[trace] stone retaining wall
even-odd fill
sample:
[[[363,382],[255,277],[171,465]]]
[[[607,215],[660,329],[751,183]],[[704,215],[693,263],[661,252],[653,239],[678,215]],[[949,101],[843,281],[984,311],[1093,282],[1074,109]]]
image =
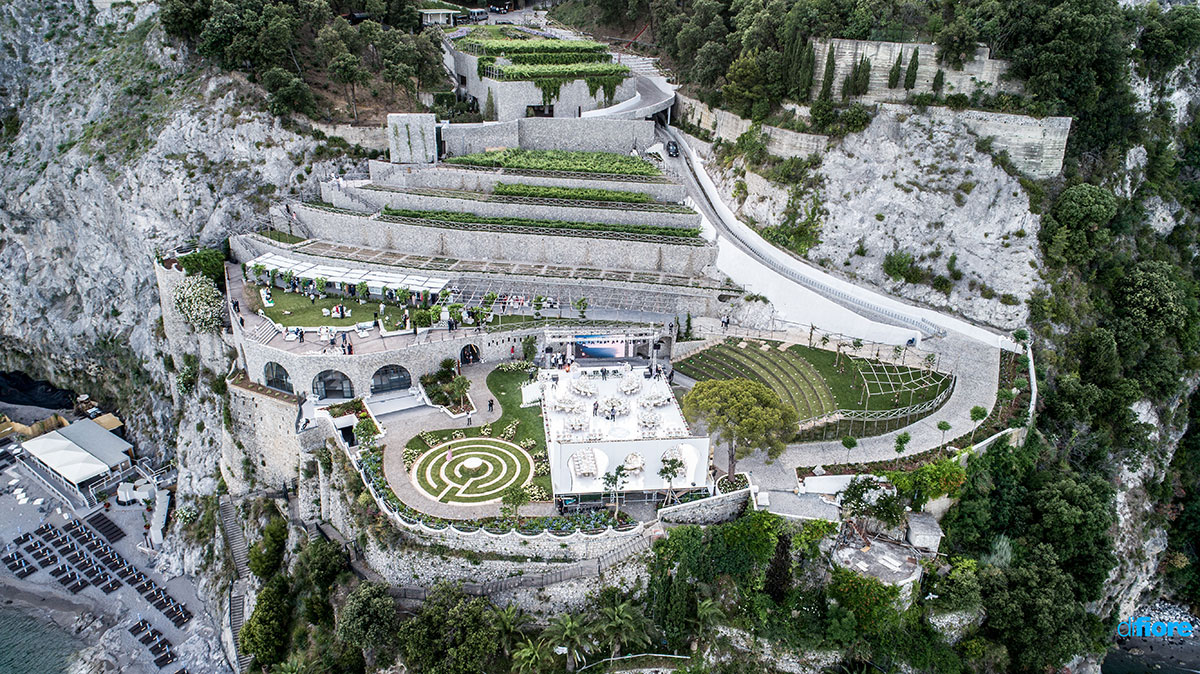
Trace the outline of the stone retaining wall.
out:
[[[392,163],[431,163],[437,160],[438,153],[437,149],[436,120],[435,115],[431,113],[393,113],[387,115],[387,128],[386,141]]]
[[[311,122],[312,128],[322,132],[327,136],[340,138],[353,145],[358,145],[369,150],[383,151],[388,149],[388,138],[387,129],[382,126],[358,126],[347,124],[326,124],[318,122]]]
[[[472,214],[485,217],[520,218],[670,227],[698,229],[700,225],[700,213],[682,213],[634,210],[615,208],[584,208],[568,206],[476,200],[371,189],[366,185],[345,185],[340,188],[335,184],[322,183],[321,188],[323,200],[336,206],[353,210],[360,210],[364,201],[374,212],[386,207],[414,210],[439,210]]]
[[[501,122],[488,122],[472,124],[451,124],[443,126],[442,135],[447,156],[457,156],[501,148],[521,148],[529,150],[559,150],[612,152],[626,154],[633,150],[642,151],[654,143],[654,122],[645,120],[623,120],[596,118],[524,118]]]
[[[813,41],[815,54],[815,70],[811,100],[816,100],[821,87],[828,50],[833,44],[835,63],[833,86],[834,98],[840,98],[844,79],[849,75],[854,64],[863,56],[871,61],[870,83],[868,93],[854,99],[870,102],[903,102],[909,93],[931,93],[933,81],[939,68],[944,72],[943,94],[962,93],[969,95],[979,87],[989,92],[1002,91],[1020,92],[1024,89],[1019,82],[1002,78],[1010,66],[1007,61],[990,58],[990,50],[985,46],[979,45],[972,60],[966,62],[960,71],[937,63],[938,48],[935,44],[838,39]],[[911,91],[903,88],[904,74],[902,70],[899,86],[890,90],[887,85],[889,72],[897,56],[901,55],[902,67],[906,72],[910,56],[919,49],[916,84]]]
[[[500,170],[486,171],[458,168],[451,164],[439,164],[435,166],[401,166],[379,161],[370,161],[370,181],[380,184],[401,187],[425,187],[463,190],[477,192],[492,192],[497,183],[535,185],[542,186],[604,189],[649,194],[659,202],[680,203],[687,197],[686,188],[680,183],[638,182],[627,182],[616,180],[598,180],[583,178],[563,178],[543,176],[531,176],[505,173]]]
[[[663,508],[658,511],[658,517],[662,522],[677,524],[714,524],[733,520],[743,513],[752,499],[752,491],[750,487],[736,491]]]
[[[677,93],[675,115],[693,125],[712,133],[716,137],[732,143],[752,126],[752,122],[725,110],[714,109],[699,101]],[[822,135],[800,133],[781,128],[764,125],[760,129],[768,135],[767,152],[778,157],[786,158],[824,152],[829,145],[829,137]]]
[[[610,238],[469,230],[403,224],[301,206],[292,209],[309,237],[347,244],[403,251],[407,253],[463,259],[494,260],[616,270],[667,272],[680,275],[703,276],[705,268],[715,263],[717,251],[716,245],[685,245],[663,242],[641,242]]]

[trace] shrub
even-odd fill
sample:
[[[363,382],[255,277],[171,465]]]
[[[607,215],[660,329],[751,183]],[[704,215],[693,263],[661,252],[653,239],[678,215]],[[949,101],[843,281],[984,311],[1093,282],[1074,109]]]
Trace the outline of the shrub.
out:
[[[174,292],[174,306],[184,319],[198,331],[212,333],[219,332],[223,325],[223,296],[212,279],[205,275],[193,275],[185,278]]]
[[[212,280],[219,288],[224,286],[224,256],[220,251],[213,249],[203,249],[178,258],[178,262],[189,275],[202,274]]]

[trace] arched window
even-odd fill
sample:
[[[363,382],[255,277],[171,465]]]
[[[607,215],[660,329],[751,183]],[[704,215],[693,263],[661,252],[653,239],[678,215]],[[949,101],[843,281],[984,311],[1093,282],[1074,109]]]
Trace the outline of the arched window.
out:
[[[371,384],[371,394],[377,394],[392,391],[409,389],[412,384],[411,376],[408,370],[398,365],[385,365],[374,373]]]
[[[354,397],[354,392],[352,383],[346,375],[337,370],[326,370],[317,375],[313,381],[312,390],[317,399],[350,399]]]
[[[292,394],[294,390],[289,374],[284,367],[275,362],[268,362],[264,367],[264,382],[267,387]]]

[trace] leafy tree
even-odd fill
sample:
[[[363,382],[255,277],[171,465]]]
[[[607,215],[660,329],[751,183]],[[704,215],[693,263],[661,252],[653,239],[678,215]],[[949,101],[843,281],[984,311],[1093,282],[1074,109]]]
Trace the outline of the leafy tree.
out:
[[[330,75],[333,80],[346,86],[348,94],[351,100],[354,118],[357,123],[358,118],[356,92],[357,85],[364,83],[370,78],[367,71],[362,68],[360,59],[354,55],[346,53],[336,56],[329,64]]]
[[[745,457],[758,448],[765,448],[771,458],[778,456],[796,432],[796,412],[794,408],[783,404],[777,394],[760,382],[743,379],[702,381],[686,394],[683,401],[683,413],[693,423],[703,420],[710,434],[715,434],[718,440],[727,443],[730,475],[736,473],[736,459]]]
[[[796,82],[794,94],[800,101],[805,102],[811,100],[811,92],[815,75],[815,48],[809,40],[803,40],[803,52],[794,72],[796,73]]]
[[[451,380],[447,386],[449,395],[453,398],[457,400],[460,406],[465,405],[465,399],[468,391],[471,387],[471,383],[469,379],[463,375],[457,375]]]
[[[275,575],[280,569],[285,551],[288,534],[287,522],[280,517],[273,517],[264,528],[262,538],[248,550],[248,566],[255,575],[265,580]]]
[[[395,641],[399,620],[395,602],[387,593],[387,586],[381,583],[363,582],[347,598],[338,618],[336,632],[339,640],[365,651],[387,648]]]
[[[1200,11],[1191,6],[1171,6],[1168,12],[1164,13],[1158,4],[1153,3],[1143,6],[1142,30],[1137,43],[1145,72],[1153,79],[1163,79],[1172,70],[1185,62],[1200,44]]]
[[[530,497],[524,486],[513,484],[508,487],[502,492],[501,499],[503,505],[512,512],[514,518],[519,519],[519,508],[530,503]]]
[[[292,112],[308,113],[314,109],[315,105],[312,93],[307,84],[298,76],[280,67],[276,67],[267,71],[262,78],[263,85],[270,95],[268,102],[268,106],[272,114],[282,115]]]
[[[586,319],[586,312],[588,308],[588,301],[586,297],[580,297],[572,302],[573,307],[578,311],[580,319]]]
[[[886,585],[877,579],[859,575],[851,570],[835,567],[832,571],[831,580],[827,589],[830,598],[854,616],[854,626],[857,631],[868,636],[880,635],[894,628],[898,620],[896,606],[899,590],[894,586]]]
[[[716,626],[726,619],[725,613],[718,602],[710,598],[703,598],[696,603],[694,615],[691,622],[692,628],[692,651],[697,650],[700,640],[707,635],[711,634]]]
[[[492,90],[489,86],[487,97],[483,111],[483,116],[486,121],[495,121],[497,118],[496,106]]]
[[[766,592],[776,604],[783,604],[791,589],[792,583],[792,568],[793,564],[791,555],[792,541],[790,535],[782,534],[777,539],[774,555],[766,571],[764,588]]]
[[[307,577],[314,586],[321,590],[328,590],[336,579],[348,566],[348,560],[343,550],[335,543],[322,539],[317,539],[309,542],[302,553],[300,559],[307,571]]]
[[[658,473],[659,478],[668,483],[668,492],[666,501],[669,503],[674,498],[673,489],[673,481],[682,475],[684,467],[683,462],[677,458],[672,457],[663,460],[662,465]]]
[[[615,511],[613,516],[619,520],[620,498],[620,493],[626,485],[628,477],[626,469],[624,465],[618,465],[613,470],[606,472],[603,476],[602,480],[605,490],[612,493]]]
[[[894,89],[900,85],[900,78],[903,71],[902,52],[897,54],[896,60],[889,71],[888,78],[888,88]]]
[[[964,14],[959,14],[954,20],[946,24],[935,38],[938,48],[938,60],[957,70],[961,70],[965,62],[973,59],[979,36],[978,32]]]
[[[287,654],[289,639],[289,626],[291,615],[290,581],[285,574],[277,574],[269,579],[256,598],[255,607],[249,619],[245,622],[239,635],[239,640],[242,652],[253,656],[259,665],[268,666],[281,662]]]
[[[980,423],[988,417],[988,410],[982,406],[974,406],[970,411],[970,417],[975,426],[972,430],[971,441],[972,445],[974,441],[974,435],[977,430]]]
[[[918,73],[919,61],[919,48],[913,51],[910,57],[908,65],[905,73],[904,86],[904,90],[912,90],[915,86]]]
[[[858,441],[854,437],[850,436],[844,436],[841,441],[843,446],[849,451],[854,449],[858,445]]]
[[[902,432],[895,438],[895,449],[896,453],[901,454],[905,451],[907,445],[911,440],[911,434],[907,432]]]
[[[543,635],[552,643],[566,651],[566,666],[568,672],[573,672],[581,659],[588,654],[592,646],[592,627],[589,621],[579,614],[573,613],[565,613],[552,620]]]
[[[170,35],[183,38],[193,38],[200,34],[204,21],[210,16],[210,0],[165,0],[160,5],[160,20],[165,31]]]
[[[501,655],[501,640],[499,630],[494,622],[491,606],[485,599],[468,597],[459,587],[441,583],[430,591],[418,614],[401,625],[396,639],[403,662],[413,671],[441,674],[475,674],[492,669],[492,665]]]

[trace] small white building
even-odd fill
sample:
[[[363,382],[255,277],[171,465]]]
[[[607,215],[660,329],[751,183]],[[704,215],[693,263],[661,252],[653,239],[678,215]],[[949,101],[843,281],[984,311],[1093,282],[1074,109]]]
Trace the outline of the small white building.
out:
[[[132,445],[90,419],[82,419],[68,426],[22,442],[21,446],[32,462],[40,476],[70,499],[80,499],[87,504],[94,503],[94,491],[115,482],[132,468]]]
[[[455,14],[466,12],[457,12],[453,10],[443,9],[418,9],[421,16],[421,26],[450,26],[454,25],[454,18]]]

